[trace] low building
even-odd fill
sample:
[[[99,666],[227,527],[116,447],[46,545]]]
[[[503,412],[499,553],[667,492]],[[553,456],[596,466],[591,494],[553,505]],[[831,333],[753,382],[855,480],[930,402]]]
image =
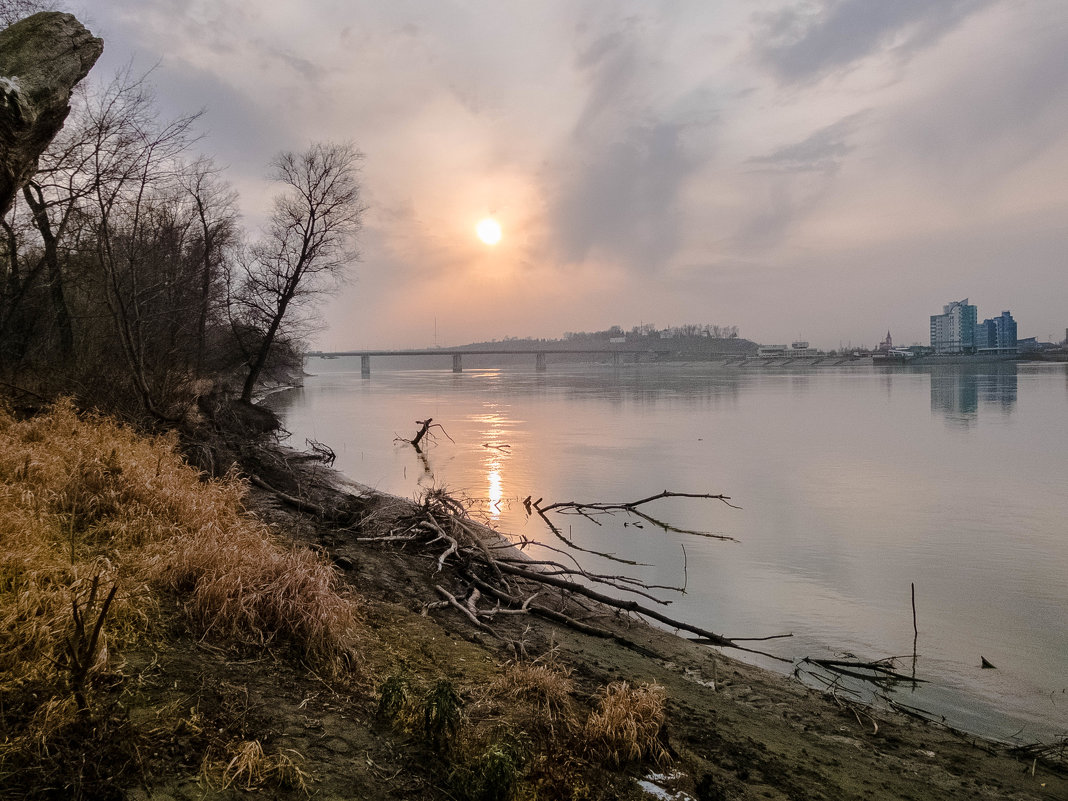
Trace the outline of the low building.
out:
[[[814,358],[821,355],[817,348],[810,348],[808,341],[795,341],[789,347],[782,345],[760,346],[758,349],[758,356],[765,358]]]

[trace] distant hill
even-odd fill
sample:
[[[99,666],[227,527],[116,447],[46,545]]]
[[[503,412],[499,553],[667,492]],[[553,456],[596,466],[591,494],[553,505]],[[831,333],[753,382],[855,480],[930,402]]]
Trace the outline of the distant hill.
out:
[[[756,356],[758,346],[755,342],[736,336],[717,337],[700,333],[685,333],[669,330],[663,332],[655,331],[645,333],[635,332],[625,333],[614,331],[572,334],[560,339],[514,338],[473,343],[449,349],[470,350],[503,348],[534,352],[545,349],[585,351],[592,350],[647,350],[659,354],[659,360],[682,361],[707,360],[732,356]]]

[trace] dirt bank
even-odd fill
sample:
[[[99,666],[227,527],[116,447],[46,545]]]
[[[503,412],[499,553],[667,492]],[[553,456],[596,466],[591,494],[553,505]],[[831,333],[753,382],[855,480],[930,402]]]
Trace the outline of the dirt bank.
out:
[[[372,526],[387,527],[398,512],[395,501],[367,494],[363,528],[343,528],[300,512],[261,489],[255,496],[255,507],[282,531],[311,546],[325,549],[365,600],[366,621],[376,640],[367,644],[361,671],[368,681],[362,692],[347,693],[284,668],[285,681],[270,680],[283,666],[239,665],[236,685],[255,687],[262,709],[275,712],[269,725],[279,743],[308,757],[315,795],[324,798],[457,798],[455,780],[417,735],[376,715],[383,677],[405,674],[412,685],[426,687],[444,678],[454,683],[464,701],[467,724],[474,730],[493,717],[523,729],[522,701],[513,699],[507,713],[487,693],[518,661],[547,660],[573,680],[574,714],[580,720],[593,712],[598,692],[614,681],[663,686],[667,709],[661,739],[666,753],[658,764],[648,759],[603,767],[579,753],[561,754],[548,747],[549,758],[574,761],[574,768],[542,769],[528,763],[522,768],[542,784],[519,783],[521,797],[652,798],[638,783],[651,771],[660,776],[659,785],[680,799],[1041,799],[1068,798],[1068,779],[1053,766],[1003,752],[991,744],[895,713],[867,711],[804,688],[793,680],[742,663],[659,630],[623,614],[558,598],[556,602],[584,621],[619,633],[619,640],[590,636],[524,614],[495,617],[492,634],[478,630],[462,613],[448,607],[427,612],[426,605],[440,599],[434,586],[461,579],[437,571],[437,552],[421,553],[385,544],[356,543]],[[306,474],[283,491],[326,509],[333,503],[327,484]],[[553,734],[570,749],[582,748],[581,738],[559,731]],[[512,732],[536,742],[545,735],[531,717],[529,731]],[[276,473],[269,479],[275,488],[287,478]]]

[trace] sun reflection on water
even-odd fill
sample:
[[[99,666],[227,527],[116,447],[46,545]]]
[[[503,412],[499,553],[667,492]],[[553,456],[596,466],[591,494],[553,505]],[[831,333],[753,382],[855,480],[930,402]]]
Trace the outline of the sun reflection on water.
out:
[[[504,497],[503,467],[509,456],[510,445],[505,437],[506,431],[513,422],[495,407],[487,404],[491,408],[474,418],[485,427],[479,434],[485,454],[481,461],[486,474],[487,490],[487,511],[492,519],[497,520],[501,517],[501,503]]]
[[[498,519],[500,515],[500,503],[503,497],[503,494],[500,471],[498,467],[497,469],[490,469],[487,475],[488,481],[488,485],[489,513],[494,519]]]

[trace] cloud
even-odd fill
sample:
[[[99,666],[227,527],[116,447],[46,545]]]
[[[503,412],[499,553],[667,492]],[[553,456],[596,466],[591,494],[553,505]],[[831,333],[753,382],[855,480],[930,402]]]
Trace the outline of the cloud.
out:
[[[558,144],[555,157],[543,175],[549,202],[549,224],[554,252],[566,263],[610,263],[637,272],[656,272],[666,265],[683,244],[687,190],[714,148],[713,132],[719,117],[712,107],[715,98],[699,75],[672,85],[662,55],[675,34],[675,20],[652,17],[628,17],[607,26],[588,22],[578,26],[573,67],[584,94],[570,136]]]
[[[822,77],[828,73],[847,68],[874,54],[891,51],[899,57],[904,57],[936,43],[965,19],[997,0],[823,0],[813,5],[800,6],[793,4],[763,18],[756,45],[758,58],[769,66],[782,83],[799,83]]]
[[[1015,34],[1029,43],[1024,50],[1011,52],[995,47],[975,55],[934,90],[907,107],[896,110],[888,125],[889,147],[914,160],[925,173],[935,170],[944,175],[958,176],[971,187],[964,194],[972,194],[977,181],[987,187],[1003,173],[1015,169],[1065,141],[1068,117],[1068,30],[1063,20],[1060,25],[1020,24]]]
[[[869,112],[861,111],[849,115],[827,126],[820,128],[801,141],[780,147],[767,155],[752,157],[747,162],[773,170],[785,172],[799,172],[818,171],[830,174],[838,170],[844,158],[856,148],[848,140],[849,136],[856,130]]]
[[[635,84],[640,80],[639,61],[639,44],[635,35],[637,26],[629,25],[623,29],[604,34],[588,45],[580,45],[575,61],[575,67],[578,72],[585,75],[589,90],[584,109],[575,126],[579,132],[585,131],[598,124],[604,114],[618,114],[620,103],[627,104],[627,96],[639,88]]]
[[[650,267],[671,257],[678,244],[680,218],[678,203],[693,162],[684,145],[681,126],[665,121],[629,128],[619,141],[583,148],[565,169],[572,177],[563,182],[552,212],[557,241],[566,260],[579,263],[595,253],[635,266]]]

